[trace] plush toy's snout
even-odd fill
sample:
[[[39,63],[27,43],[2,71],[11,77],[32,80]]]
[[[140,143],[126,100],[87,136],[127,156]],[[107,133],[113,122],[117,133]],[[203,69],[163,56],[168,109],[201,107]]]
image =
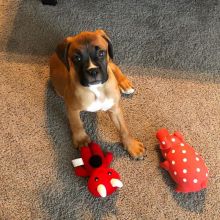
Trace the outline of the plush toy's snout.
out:
[[[172,144],[169,137],[169,131],[168,133],[167,129],[163,128],[164,129],[160,129],[157,133],[156,136],[159,141],[160,145],[160,149],[163,150],[167,150],[171,148]]]
[[[109,168],[100,168],[96,170],[95,170],[90,177],[88,183],[88,188],[91,193],[96,197],[105,197],[108,195],[112,194],[117,188],[121,188],[123,185],[120,179],[120,177],[118,173],[114,170]]]

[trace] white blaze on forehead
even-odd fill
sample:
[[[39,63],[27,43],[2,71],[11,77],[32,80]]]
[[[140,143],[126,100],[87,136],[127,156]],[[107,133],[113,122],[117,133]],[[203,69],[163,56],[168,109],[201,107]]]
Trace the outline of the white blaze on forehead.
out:
[[[99,67],[95,65],[89,57],[89,62],[88,71],[90,69],[97,68]]]

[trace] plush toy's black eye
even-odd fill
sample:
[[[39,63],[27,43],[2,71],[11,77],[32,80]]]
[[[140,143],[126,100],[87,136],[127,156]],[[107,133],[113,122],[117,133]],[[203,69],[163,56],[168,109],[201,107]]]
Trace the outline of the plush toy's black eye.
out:
[[[112,172],[108,172],[108,175],[112,175]]]
[[[79,54],[75,54],[73,57],[73,62],[78,63],[82,60],[81,56]]]
[[[96,183],[99,179],[98,177],[95,177],[95,178]]]

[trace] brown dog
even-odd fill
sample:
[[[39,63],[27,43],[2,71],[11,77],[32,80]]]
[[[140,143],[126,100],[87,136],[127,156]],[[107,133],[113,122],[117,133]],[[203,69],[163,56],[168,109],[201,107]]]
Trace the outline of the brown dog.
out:
[[[143,144],[131,137],[129,133],[123,117],[122,112],[119,106],[120,94],[120,90],[124,93],[132,93],[134,90],[131,83],[122,73],[118,66],[113,63],[113,49],[109,38],[103,30],[98,30],[94,32],[83,32],[75,36],[68,37],[61,43],[57,47],[56,51],[52,56],[50,60],[50,74],[53,85],[57,93],[64,98],[73,137],[73,142],[76,147],[80,147],[89,143],[90,139],[84,130],[82,122],[80,118],[80,111],[88,111],[95,112],[101,110],[108,111],[112,120],[120,133],[123,145],[134,158],[139,158],[143,157],[145,150]]]

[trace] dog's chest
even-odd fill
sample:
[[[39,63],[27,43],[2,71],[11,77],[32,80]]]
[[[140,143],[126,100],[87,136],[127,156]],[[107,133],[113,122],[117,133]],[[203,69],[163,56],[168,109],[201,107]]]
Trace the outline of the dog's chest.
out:
[[[88,106],[86,110],[90,112],[95,112],[100,110],[105,111],[109,110],[114,104],[114,102],[113,98],[107,97],[106,96],[103,91],[102,92],[99,88],[99,86],[93,86],[89,87],[90,91],[94,93],[95,97],[94,101]]]

